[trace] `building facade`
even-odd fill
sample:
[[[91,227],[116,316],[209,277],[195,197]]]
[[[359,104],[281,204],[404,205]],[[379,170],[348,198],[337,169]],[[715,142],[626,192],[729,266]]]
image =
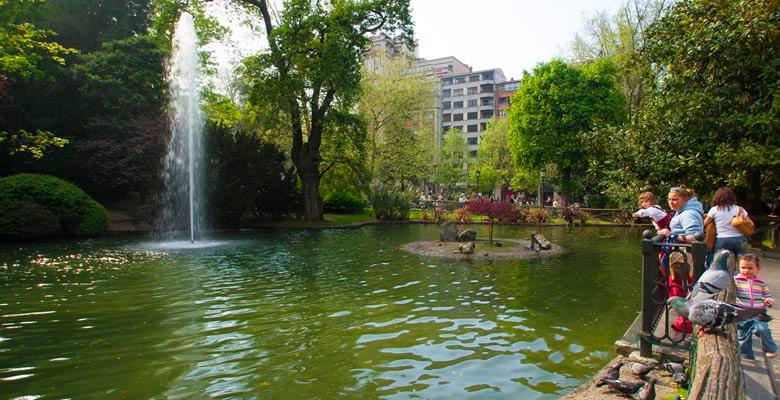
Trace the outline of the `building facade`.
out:
[[[442,139],[450,130],[460,130],[466,139],[469,151],[469,158],[474,159],[477,155],[480,134],[486,129],[487,123],[496,114],[496,86],[506,80],[501,69],[491,69],[447,76],[441,78],[441,125]]]
[[[511,96],[516,92],[520,82],[519,80],[510,80],[497,84],[496,92],[496,118],[506,118],[508,110],[511,104]]]

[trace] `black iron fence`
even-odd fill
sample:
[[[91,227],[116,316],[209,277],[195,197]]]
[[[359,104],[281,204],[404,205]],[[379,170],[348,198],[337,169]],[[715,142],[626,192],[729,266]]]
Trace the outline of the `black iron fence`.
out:
[[[692,244],[666,243],[666,239],[655,235],[655,231],[647,230],[643,233],[642,250],[643,255],[642,270],[642,300],[640,346],[641,356],[648,357],[652,356],[652,345],[656,345],[686,349],[690,343],[691,335],[689,323],[680,324],[678,320],[679,316],[665,303],[673,290],[686,295],[692,282],[696,282],[704,271],[707,251],[702,235],[698,235]],[[669,279],[673,272],[671,259],[677,259],[687,264],[691,269],[692,281],[687,276],[676,279]]]

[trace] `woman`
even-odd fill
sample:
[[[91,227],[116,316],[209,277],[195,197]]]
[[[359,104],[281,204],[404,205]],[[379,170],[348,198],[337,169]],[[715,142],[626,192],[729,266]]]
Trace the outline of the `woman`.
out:
[[[691,243],[697,233],[704,231],[703,215],[703,208],[701,202],[695,197],[695,193],[690,189],[682,187],[672,187],[668,195],[668,203],[671,210],[675,212],[669,224],[669,228],[657,230],[657,234],[666,237],[675,236],[675,243]]]
[[[732,251],[737,256],[748,252],[748,247],[747,238],[735,228],[731,224],[732,218],[740,213],[744,216],[747,216],[747,211],[736,204],[736,196],[730,188],[726,187],[720,187],[715,193],[712,200],[712,206],[704,220],[705,227],[714,222],[716,226],[716,238],[714,250],[727,249]]]

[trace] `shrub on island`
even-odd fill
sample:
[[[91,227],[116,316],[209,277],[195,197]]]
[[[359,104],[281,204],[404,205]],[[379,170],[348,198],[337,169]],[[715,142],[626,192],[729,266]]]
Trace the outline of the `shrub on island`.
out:
[[[68,236],[94,236],[103,233],[107,227],[108,216],[105,208],[76,186],[53,176],[34,174],[19,174],[0,179],[0,239],[27,239],[61,235]]]

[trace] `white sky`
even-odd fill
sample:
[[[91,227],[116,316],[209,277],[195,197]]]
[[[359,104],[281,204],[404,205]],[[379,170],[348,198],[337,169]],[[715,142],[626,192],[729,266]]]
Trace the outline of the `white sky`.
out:
[[[583,31],[585,17],[599,11],[605,11],[612,16],[626,0],[411,0],[412,12],[418,44],[418,56],[428,59],[453,56],[476,70],[496,68],[502,69],[507,78],[521,78],[523,70],[531,71],[535,65],[558,56],[566,56],[575,33]]]

